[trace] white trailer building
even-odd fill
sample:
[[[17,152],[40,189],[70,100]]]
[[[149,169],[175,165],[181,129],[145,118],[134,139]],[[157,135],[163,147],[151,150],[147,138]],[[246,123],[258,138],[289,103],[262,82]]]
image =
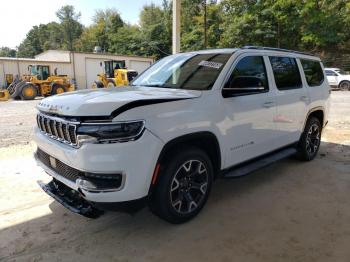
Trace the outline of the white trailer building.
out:
[[[38,55],[33,59],[0,57],[0,87],[5,86],[5,76],[8,74],[12,74],[13,76],[27,74],[29,65],[36,64],[49,65],[52,71],[56,68],[59,75],[67,75],[72,79],[76,80],[77,89],[82,89],[91,88],[92,84],[97,78],[97,74],[102,72],[103,68],[101,68],[100,63],[109,60],[125,60],[126,68],[135,70],[139,73],[141,73],[146,69],[154,62],[154,58],[150,57],[130,56],[101,53],[85,53],[55,50],[48,50]]]

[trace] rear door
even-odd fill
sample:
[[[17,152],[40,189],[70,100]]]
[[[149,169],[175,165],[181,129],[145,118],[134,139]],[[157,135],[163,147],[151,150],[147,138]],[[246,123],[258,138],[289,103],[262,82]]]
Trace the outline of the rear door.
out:
[[[246,54],[237,58],[225,87],[235,89],[235,95],[231,97],[227,97],[223,99],[223,105],[225,109],[225,118],[219,125],[220,129],[225,129],[225,142],[227,152],[226,157],[226,167],[234,165],[261,155],[275,149],[274,138],[275,140],[275,124],[273,121],[276,111],[274,92],[269,86],[269,82],[266,67],[267,57],[263,57],[260,53],[256,55]],[[243,83],[237,87],[232,84],[229,87],[229,83],[235,83],[235,79],[242,79],[246,78],[248,83],[249,78],[259,78],[264,88],[253,92],[244,90],[245,87],[254,89],[254,85],[250,86]]]
[[[296,58],[285,56],[269,56],[270,65],[273,75],[273,84],[277,90],[276,93],[277,113],[274,119],[276,126],[276,143],[278,143],[278,147],[282,147],[298,141],[300,137],[307,112],[307,107],[310,102],[309,96],[305,86],[303,85],[300,73],[301,72],[301,68],[298,63]]]

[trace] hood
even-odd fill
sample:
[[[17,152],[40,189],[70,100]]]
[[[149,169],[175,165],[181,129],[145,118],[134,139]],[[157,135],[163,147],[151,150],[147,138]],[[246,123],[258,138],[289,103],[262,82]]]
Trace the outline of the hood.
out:
[[[38,110],[45,112],[68,116],[108,116],[117,110],[120,114],[121,108],[128,110],[134,107],[156,103],[169,102],[175,100],[179,100],[200,97],[202,91],[160,88],[142,87],[119,87],[117,88],[105,89],[84,90],[64,93],[43,99],[37,106]]]

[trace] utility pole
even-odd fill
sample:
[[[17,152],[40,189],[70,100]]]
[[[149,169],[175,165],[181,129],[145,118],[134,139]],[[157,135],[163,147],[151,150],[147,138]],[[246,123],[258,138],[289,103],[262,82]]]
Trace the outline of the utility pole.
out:
[[[208,48],[207,47],[207,5],[206,0],[204,0],[203,4],[204,10],[204,49]]]
[[[180,20],[180,16],[181,0],[173,0],[173,23],[172,28],[173,26],[172,39],[172,50],[173,54],[179,53],[180,51],[180,27],[181,25]]]

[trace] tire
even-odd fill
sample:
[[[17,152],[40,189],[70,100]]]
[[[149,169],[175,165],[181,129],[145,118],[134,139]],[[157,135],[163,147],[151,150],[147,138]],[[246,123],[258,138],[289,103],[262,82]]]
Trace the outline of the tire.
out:
[[[109,88],[113,88],[116,87],[115,82],[112,80],[108,80],[107,86],[105,87]]]
[[[92,89],[100,88],[104,88],[104,86],[102,82],[100,81],[94,81],[93,86],[92,84]]]
[[[182,147],[172,152],[168,156],[166,160],[161,163],[161,167],[157,182],[151,198],[151,202],[150,207],[152,212],[161,218],[173,224],[178,224],[186,222],[195,217],[201,210],[207,201],[210,191],[213,179],[213,167],[211,162],[206,153],[199,149],[194,147]]]
[[[37,87],[32,84],[28,83],[21,88],[20,96],[22,100],[34,100],[38,93]]]
[[[343,81],[339,84],[339,89],[342,91],[350,91],[350,81],[345,81],[347,80]]]
[[[321,140],[322,127],[320,122],[317,118],[313,117],[310,117],[307,121],[305,127],[298,144],[297,149],[297,158],[300,160],[305,161],[309,161],[313,160],[316,156],[318,152],[320,146]]]
[[[65,92],[67,91],[65,86],[58,84],[54,84],[53,86],[52,84],[51,95],[53,95],[60,94]]]

